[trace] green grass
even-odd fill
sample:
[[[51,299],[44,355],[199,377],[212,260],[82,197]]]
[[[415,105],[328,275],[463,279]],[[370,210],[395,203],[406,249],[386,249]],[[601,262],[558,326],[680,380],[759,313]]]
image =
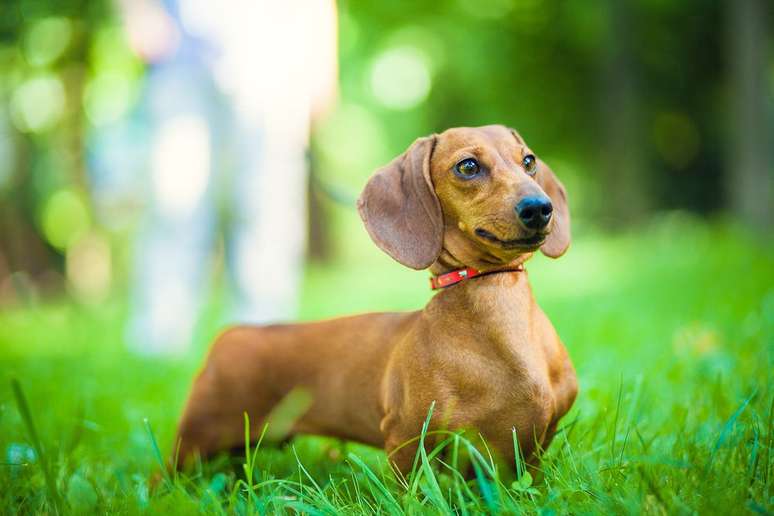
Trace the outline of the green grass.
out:
[[[223,457],[205,464],[191,475],[163,478],[154,491],[147,484],[170,449],[176,421],[191,378],[217,325],[214,317],[204,318],[191,356],[181,361],[141,359],[123,352],[121,345],[124,309],[120,301],[94,306],[50,302],[0,314],[0,513],[60,512],[253,513],[480,513],[771,513],[774,508],[774,464],[772,419],[774,355],[774,249],[735,226],[669,217],[629,235],[606,237],[582,229],[569,255],[555,262],[538,256],[528,267],[536,295],[567,345],[581,380],[580,396],[544,460],[542,478],[507,481],[491,465],[484,449],[474,461],[475,479],[467,481],[452,468],[456,456],[464,452],[479,453],[460,435],[446,434],[443,464],[436,448],[418,458],[416,472],[402,483],[390,475],[383,452],[356,444],[303,436],[282,448],[261,447],[236,458]],[[407,271],[368,248],[337,267],[309,267],[303,303],[304,320],[369,310],[418,308],[429,298],[425,274]],[[16,377],[22,392],[11,387]]]

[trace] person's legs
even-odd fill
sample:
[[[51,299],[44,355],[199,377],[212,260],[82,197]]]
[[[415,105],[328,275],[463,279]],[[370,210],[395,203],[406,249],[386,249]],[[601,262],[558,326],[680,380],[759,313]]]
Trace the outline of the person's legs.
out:
[[[234,182],[234,222],[228,246],[230,270],[234,287],[234,306],[231,314],[234,322],[259,323],[290,319],[296,315],[306,237],[306,129],[296,131],[266,130],[252,128],[240,131],[240,150],[243,161]]]
[[[212,133],[209,113],[213,97],[206,81],[194,80],[197,71],[171,65],[165,70],[157,70],[149,80],[147,100],[152,133],[149,165],[148,200],[147,215],[136,242],[134,277],[131,286],[131,318],[127,338],[130,349],[143,354],[175,354],[185,351],[190,343],[197,315],[202,303],[208,274],[207,259],[211,249],[215,210],[212,199]]]

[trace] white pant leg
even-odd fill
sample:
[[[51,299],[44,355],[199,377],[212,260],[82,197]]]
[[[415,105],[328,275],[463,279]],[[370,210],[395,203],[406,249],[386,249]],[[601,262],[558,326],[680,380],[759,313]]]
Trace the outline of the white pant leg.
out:
[[[307,190],[306,127],[292,135],[285,131],[241,131],[244,166],[236,175],[234,199],[234,225],[229,244],[229,260],[235,295],[232,316],[233,322],[258,323],[292,319],[296,316],[306,240]]]

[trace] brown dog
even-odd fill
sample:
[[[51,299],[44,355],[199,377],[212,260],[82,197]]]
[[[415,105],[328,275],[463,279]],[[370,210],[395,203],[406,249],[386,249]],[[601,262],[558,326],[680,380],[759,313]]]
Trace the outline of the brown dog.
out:
[[[533,298],[526,274],[519,266],[538,249],[552,258],[564,253],[570,242],[569,214],[564,188],[549,168],[534,156],[518,133],[502,126],[457,128],[415,141],[406,152],[371,176],[358,203],[360,214],[374,242],[397,261],[415,269],[428,268],[443,283],[478,274],[482,275],[441,289],[421,312],[367,314],[313,323],[230,328],[213,345],[204,368],[196,380],[179,426],[180,456],[183,460],[196,452],[206,455],[244,443],[243,412],[250,414],[255,438],[268,413],[293,387],[303,387],[313,396],[310,408],[294,424],[291,432],[330,435],[386,448],[393,464],[404,474],[410,470],[418,444],[400,447],[419,434],[432,402],[437,402],[430,428],[475,428],[505,459],[514,455],[512,428],[516,430],[522,453],[532,462],[538,445],[545,450],[552,439],[558,420],[569,410],[578,392],[575,371],[556,332]],[[448,272],[467,268],[476,269],[455,275]]]

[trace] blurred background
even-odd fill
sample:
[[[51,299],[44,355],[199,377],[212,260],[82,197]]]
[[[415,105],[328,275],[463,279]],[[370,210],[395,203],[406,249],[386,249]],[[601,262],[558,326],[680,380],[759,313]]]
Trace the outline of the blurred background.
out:
[[[455,126],[501,123],[515,127],[560,176],[569,191],[576,236],[635,233],[667,215],[699,228],[708,220],[729,220],[767,242],[771,238],[774,98],[774,20],[768,1],[652,0],[588,2],[577,0],[508,0],[381,3],[309,1],[297,3],[234,1],[216,9],[202,0],[4,0],[0,24],[0,311],[53,301],[115,311],[123,342],[138,353],[185,353],[193,339],[208,340],[214,328],[233,321],[260,322],[335,314],[342,308],[416,308],[426,297],[424,279],[393,264],[370,243],[353,207],[356,196],[370,173],[406,148],[416,137]],[[335,271],[366,271],[414,294],[369,297],[367,278],[361,288],[337,289]]]

